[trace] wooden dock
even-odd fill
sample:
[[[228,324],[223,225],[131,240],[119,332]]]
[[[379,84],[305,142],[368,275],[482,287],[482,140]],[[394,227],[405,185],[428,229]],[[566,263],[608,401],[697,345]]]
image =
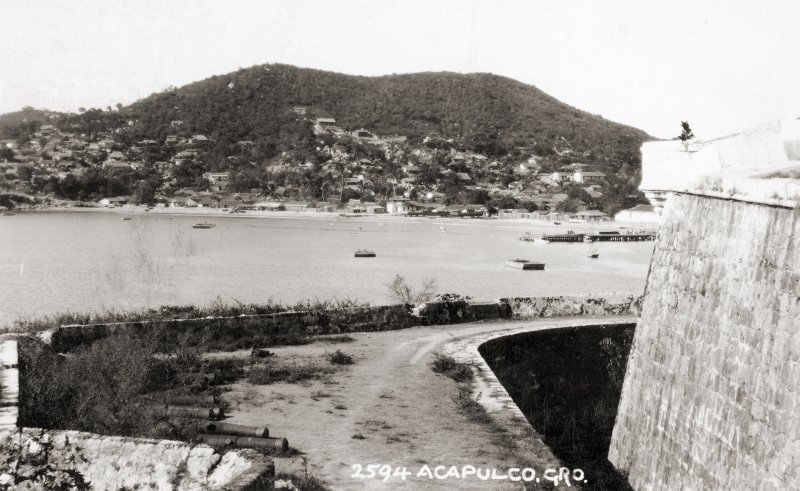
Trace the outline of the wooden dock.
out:
[[[617,242],[640,241],[651,241],[656,239],[656,233],[626,234],[610,234],[606,233],[600,234],[569,234],[547,235],[541,237],[550,242],[584,242],[587,237],[590,241],[608,242],[606,241]]]

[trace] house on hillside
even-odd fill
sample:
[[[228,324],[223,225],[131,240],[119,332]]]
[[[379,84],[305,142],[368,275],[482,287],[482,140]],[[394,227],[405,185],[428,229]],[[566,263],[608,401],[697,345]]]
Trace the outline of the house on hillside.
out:
[[[352,132],[351,135],[356,138],[365,139],[375,139],[376,137],[377,136],[373,134],[367,130],[363,128],[362,128]]]
[[[341,131],[334,118],[316,118],[313,129],[314,133],[317,134],[327,133]]]
[[[308,112],[308,108],[304,106],[292,106],[291,111],[299,115],[305,116]]]
[[[578,183],[590,183],[604,181],[606,177],[606,174],[601,172],[596,172],[577,170],[572,174],[572,181]]]
[[[554,172],[550,174],[550,182],[555,183],[560,183],[569,181],[573,178],[573,173],[567,172]]]
[[[211,140],[204,135],[200,134],[195,134],[190,138],[189,143],[189,144],[194,145],[203,145],[211,143]]]
[[[174,120],[170,122],[170,126],[174,128],[178,128],[183,126],[184,122],[181,120]]]
[[[219,192],[225,190],[230,183],[230,176],[228,172],[214,173],[210,172],[206,172],[201,176],[205,179],[210,182],[211,191],[215,192]]]
[[[409,199],[405,197],[391,197],[386,202],[386,211],[391,214],[403,214],[408,212],[409,210],[407,205],[409,201]]]
[[[249,140],[242,140],[237,142],[237,146],[238,145],[243,148],[247,148],[248,149],[253,148],[254,144],[254,142]]]
[[[106,207],[114,207],[121,206],[127,204],[130,200],[130,196],[121,196],[119,197],[114,197],[104,198],[99,201],[99,205]]]
[[[605,213],[598,210],[585,210],[573,214],[570,216],[570,220],[575,221],[588,221],[586,222],[605,221],[610,220],[610,217]]]
[[[175,196],[177,197],[169,198],[168,203],[168,207],[173,208],[185,208],[186,206],[187,198],[183,197]]]

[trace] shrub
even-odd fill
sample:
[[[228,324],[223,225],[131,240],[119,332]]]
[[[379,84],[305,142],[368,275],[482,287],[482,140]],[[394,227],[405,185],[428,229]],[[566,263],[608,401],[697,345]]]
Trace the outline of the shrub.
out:
[[[355,363],[353,357],[345,353],[340,350],[336,350],[334,353],[330,353],[325,356],[331,364],[340,365],[351,365]]]
[[[431,368],[434,372],[442,374],[458,382],[469,382],[473,380],[474,376],[473,372],[470,366],[464,363],[457,362],[455,359],[450,356],[439,354],[437,353],[431,363]]]
[[[394,278],[387,286],[389,298],[402,304],[416,304],[429,302],[434,298],[437,287],[435,279],[424,279],[419,290],[414,290],[408,283],[405,278],[397,274]]]

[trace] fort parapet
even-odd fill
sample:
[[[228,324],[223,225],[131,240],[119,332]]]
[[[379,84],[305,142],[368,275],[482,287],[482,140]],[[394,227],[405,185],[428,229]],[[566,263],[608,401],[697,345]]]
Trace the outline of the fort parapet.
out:
[[[722,138],[691,143],[686,147],[680,142],[644,143],[642,190],[664,209],[663,221],[655,247],[608,458],[625,473],[634,489],[800,489],[800,345],[800,120],[765,125]]]

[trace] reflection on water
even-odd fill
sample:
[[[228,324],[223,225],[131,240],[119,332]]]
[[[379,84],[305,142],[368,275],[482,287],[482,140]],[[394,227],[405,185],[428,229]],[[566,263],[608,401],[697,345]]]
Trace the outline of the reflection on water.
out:
[[[347,220],[256,219],[225,217],[209,219],[217,225],[211,229],[192,229],[198,218],[160,215],[135,215],[131,221],[122,221],[117,213],[30,213],[0,220],[0,324],[7,324],[19,316],[28,317],[66,310],[120,309],[167,304],[207,303],[217,298],[247,302],[283,301],[292,303],[303,298],[349,298],[376,304],[389,302],[386,285],[399,273],[417,286],[424,278],[435,278],[442,292],[461,293],[483,301],[500,297],[619,292],[642,293],[653,243],[600,243],[590,246],[600,251],[600,259],[586,258],[587,244],[535,244],[517,240],[525,232],[538,233],[556,231],[552,225],[523,225],[500,220],[351,219]],[[546,271],[523,271],[505,267],[504,261],[517,257],[546,262]],[[352,256],[357,249],[375,250],[377,258],[357,259]]]

